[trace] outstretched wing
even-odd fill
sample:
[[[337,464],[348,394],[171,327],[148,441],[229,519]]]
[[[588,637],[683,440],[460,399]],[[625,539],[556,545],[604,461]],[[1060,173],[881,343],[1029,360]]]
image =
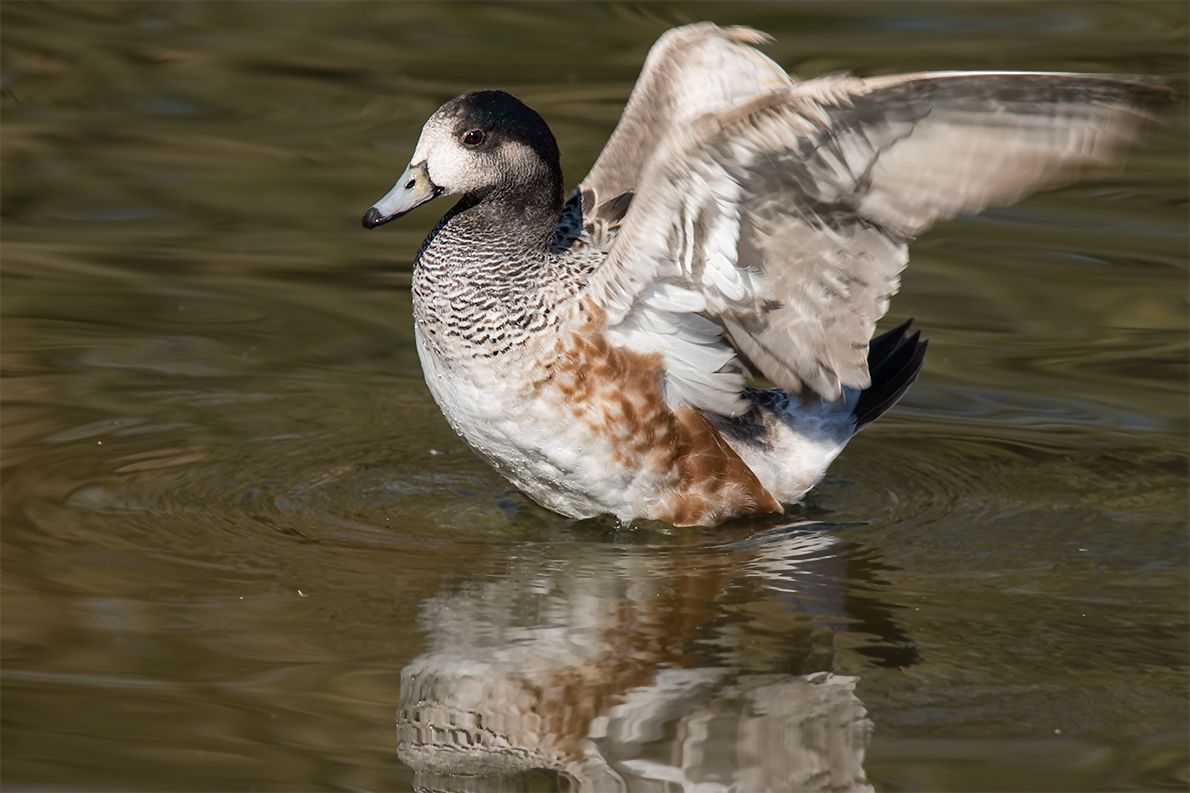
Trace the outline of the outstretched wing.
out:
[[[634,190],[648,161],[662,143],[704,114],[721,112],[755,96],[791,86],[796,82],[771,60],[749,45],[769,41],[767,35],[746,27],[721,28],[706,22],[675,28],[664,33],[651,48],[615,130],[580,188],[592,194],[587,200],[598,204]]]
[[[680,123],[652,119],[662,134],[647,138],[631,169],[615,169],[601,158],[588,179],[602,195],[630,189],[635,193],[605,264],[592,274],[587,296],[605,312],[607,332],[621,344],[666,354],[671,399],[720,413],[738,413],[743,364],[789,391],[838,399],[844,387],[867,387],[866,352],[876,321],[884,314],[907,259],[906,242],[939,219],[1012,202],[1029,193],[1067,181],[1083,168],[1114,164],[1171,91],[1143,78],[1041,73],[957,72],[916,74],[866,79],[840,75],[781,85],[766,75],[764,88],[749,96],[717,92],[712,108],[696,115],[698,96],[687,96]],[[646,69],[651,80],[664,71],[662,63]],[[751,49],[732,38],[734,49]]]

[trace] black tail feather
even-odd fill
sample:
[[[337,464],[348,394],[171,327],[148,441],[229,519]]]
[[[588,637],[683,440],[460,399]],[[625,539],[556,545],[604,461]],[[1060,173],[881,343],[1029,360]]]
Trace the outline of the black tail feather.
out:
[[[916,379],[922,367],[929,339],[920,339],[920,330],[906,336],[911,323],[912,319],[874,339],[869,343],[868,365],[872,384],[862,392],[853,411],[857,431],[881,416],[900,399]]]

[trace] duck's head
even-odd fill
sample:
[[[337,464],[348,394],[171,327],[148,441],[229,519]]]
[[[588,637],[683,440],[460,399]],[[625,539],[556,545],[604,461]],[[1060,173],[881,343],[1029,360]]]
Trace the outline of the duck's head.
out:
[[[511,95],[498,90],[483,90],[465,94],[445,104],[431,116],[424,126],[410,164],[392,189],[367,211],[363,219],[365,228],[372,228],[394,219],[440,195],[460,194],[480,201],[508,196],[528,196],[544,192],[551,204],[561,200],[561,176],[558,147],[549,128],[537,113]]]

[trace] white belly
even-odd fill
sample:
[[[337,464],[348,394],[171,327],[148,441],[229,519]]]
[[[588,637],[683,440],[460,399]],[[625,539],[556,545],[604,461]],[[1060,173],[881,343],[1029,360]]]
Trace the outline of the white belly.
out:
[[[638,514],[633,505],[634,473],[615,464],[611,454],[583,422],[576,421],[553,400],[528,393],[535,376],[530,356],[499,355],[493,358],[460,357],[445,361],[425,339],[419,327],[414,331],[427,385],[453,429],[484,459],[532,499],[550,509],[576,519],[611,513],[627,520]]]

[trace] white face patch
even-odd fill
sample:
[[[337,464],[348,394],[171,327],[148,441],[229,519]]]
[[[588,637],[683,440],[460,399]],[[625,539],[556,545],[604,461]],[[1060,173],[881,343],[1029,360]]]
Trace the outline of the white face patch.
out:
[[[463,146],[453,132],[453,125],[435,115],[425,125],[411,161],[413,164],[424,162],[431,181],[446,193],[465,193],[484,186],[486,182],[478,153]]]
[[[511,174],[525,173],[533,169],[537,156],[529,147],[521,143],[506,140],[494,151],[483,151],[466,147],[455,133],[454,118],[444,119],[436,114],[425,124],[411,160],[412,165],[425,162],[430,181],[446,194],[462,194],[479,191],[508,181]]]

